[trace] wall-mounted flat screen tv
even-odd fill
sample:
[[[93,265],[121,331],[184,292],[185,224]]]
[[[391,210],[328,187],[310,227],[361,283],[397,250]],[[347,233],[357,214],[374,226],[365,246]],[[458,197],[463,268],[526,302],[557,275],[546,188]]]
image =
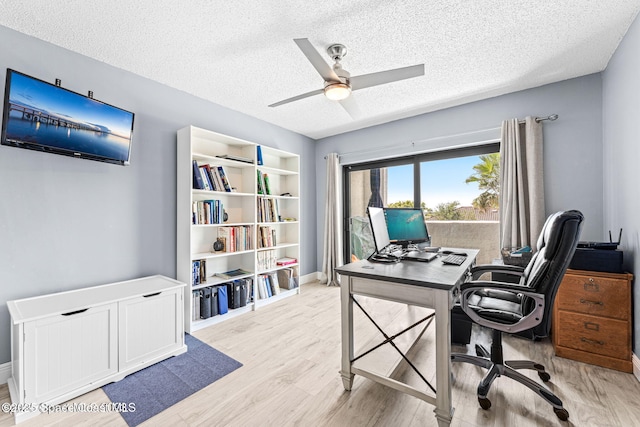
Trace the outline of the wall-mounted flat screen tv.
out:
[[[134,117],[132,113],[7,68],[1,140],[1,144],[16,147],[123,165],[129,165]]]

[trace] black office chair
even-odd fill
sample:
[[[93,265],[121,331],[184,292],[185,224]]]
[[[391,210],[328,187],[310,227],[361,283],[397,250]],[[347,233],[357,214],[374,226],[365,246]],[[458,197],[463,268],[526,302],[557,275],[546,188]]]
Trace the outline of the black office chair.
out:
[[[485,410],[490,408],[491,403],[487,396],[492,383],[496,377],[504,375],[530,388],[553,406],[555,414],[565,422],[570,414],[562,405],[562,401],[545,387],[516,371],[516,369],[531,369],[537,372],[543,382],[551,380],[543,365],[530,361],[503,361],[502,332],[517,333],[533,339],[548,337],[551,325],[551,316],[554,299],[562,279],[575,251],[578,242],[583,216],[581,212],[573,210],[553,214],[546,220],[537,243],[537,250],[526,268],[513,266],[487,265],[477,266],[471,270],[471,281],[465,283],[460,286],[460,303],[454,310],[467,316],[473,322],[492,329],[492,341],[490,354],[483,346],[476,345],[477,356],[455,353],[451,357],[453,362],[467,362],[489,370],[478,386],[477,394],[480,406]],[[507,283],[477,280],[483,273],[496,271],[520,276],[520,283]]]

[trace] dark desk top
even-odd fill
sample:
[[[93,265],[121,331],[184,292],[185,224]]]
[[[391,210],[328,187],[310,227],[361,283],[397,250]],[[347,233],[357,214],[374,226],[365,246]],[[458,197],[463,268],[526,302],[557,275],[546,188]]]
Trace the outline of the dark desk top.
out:
[[[378,280],[425,287],[450,290],[464,279],[464,272],[472,266],[479,251],[475,249],[443,248],[443,250],[450,250],[456,252],[465,252],[469,256],[461,266],[443,264],[440,258],[447,255],[440,256],[428,262],[424,262],[404,260],[397,263],[382,263],[363,260],[336,268],[335,271],[342,275]]]

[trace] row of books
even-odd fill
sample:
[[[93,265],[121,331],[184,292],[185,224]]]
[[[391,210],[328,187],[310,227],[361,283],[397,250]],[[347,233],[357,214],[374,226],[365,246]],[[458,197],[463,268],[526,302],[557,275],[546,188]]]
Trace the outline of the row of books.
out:
[[[234,191],[228,179],[228,176],[225,171],[223,166],[215,166],[207,164],[199,165],[196,160],[193,160],[193,188],[196,189],[214,191],[230,192]]]
[[[234,252],[250,250],[252,249],[252,226],[229,226],[227,227],[218,227],[218,239],[223,245],[222,252]]]
[[[279,270],[277,272],[273,272],[257,275],[257,299],[265,299],[280,294],[282,289],[290,290],[298,287],[299,285],[297,270],[297,267],[292,267]]]
[[[275,273],[262,274],[257,276],[257,293],[258,299],[265,299],[271,297],[280,293],[280,289],[278,277],[278,274],[274,272]]]
[[[265,195],[270,195],[272,194],[270,186],[269,178],[267,174],[263,173],[259,170],[257,170],[257,190],[258,194]]]
[[[258,222],[280,222],[281,220],[279,209],[278,200],[269,198],[258,198]]]
[[[277,265],[277,252],[274,250],[268,250],[262,251],[257,252],[257,269],[260,271],[264,270],[275,269]]]
[[[276,232],[276,228],[269,226],[259,226],[258,231],[258,241],[257,243],[259,248],[273,247],[277,245]]]
[[[192,261],[192,286],[197,286],[206,282],[207,273],[206,270],[206,262],[205,258],[200,260],[196,260]]]
[[[192,204],[192,223],[196,225],[201,224],[222,224],[224,221],[224,210],[222,201],[218,200],[205,200],[203,201],[194,201]]]

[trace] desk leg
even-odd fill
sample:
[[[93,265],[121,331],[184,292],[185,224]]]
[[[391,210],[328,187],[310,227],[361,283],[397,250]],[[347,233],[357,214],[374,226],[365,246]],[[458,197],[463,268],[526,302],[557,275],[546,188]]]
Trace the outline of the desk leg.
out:
[[[442,291],[436,291],[435,296],[436,340],[436,407],[435,412],[439,427],[449,426],[452,418],[453,412],[451,400],[451,345],[450,326],[451,316],[450,311],[452,304],[452,297],[450,292]]]
[[[351,373],[351,360],[353,360],[354,354],[353,331],[353,300],[350,292],[351,286],[351,276],[342,276],[348,280],[342,280],[341,287],[341,327],[342,355],[341,370],[340,372],[345,390],[349,391],[351,390],[354,374]]]

